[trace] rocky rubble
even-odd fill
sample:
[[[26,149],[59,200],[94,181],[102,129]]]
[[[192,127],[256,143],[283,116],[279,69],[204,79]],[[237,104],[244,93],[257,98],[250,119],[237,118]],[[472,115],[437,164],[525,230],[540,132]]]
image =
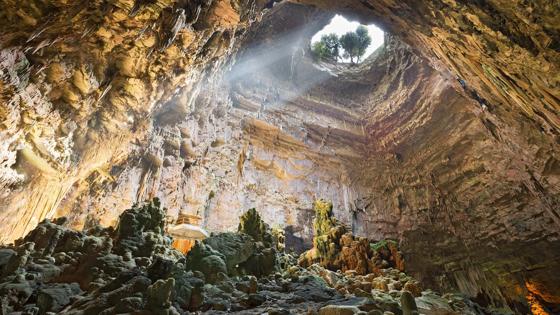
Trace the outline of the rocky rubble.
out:
[[[0,277],[1,314],[23,313],[28,314],[45,314],[51,312],[59,312],[67,314],[113,314],[127,312],[137,312],[149,314],[176,314],[190,311],[214,309],[219,310],[241,309],[262,304],[267,299],[257,293],[257,278],[249,274],[266,275],[277,270],[276,251],[271,233],[253,208],[241,219],[240,230],[248,233],[220,233],[198,243],[186,257],[171,247],[172,239],[164,233],[164,212],[157,200],[141,205],[136,205],[121,214],[117,229],[95,226],[80,233],[65,226],[66,220],[62,218],[52,221],[44,220],[24,238],[17,241],[13,246],[0,249]]]
[[[256,206],[268,222],[291,226],[306,245],[311,239],[310,209],[314,196],[329,196],[338,212],[337,217],[353,226],[355,233],[375,239],[397,238],[407,259],[407,268],[425,282],[450,284],[440,290],[459,289],[470,296],[486,295],[485,299],[527,306],[527,297],[534,295],[552,305],[560,304],[558,265],[560,219],[559,104],[560,94],[558,1],[495,0],[317,1],[141,1],[119,0],[66,1],[0,0],[0,242],[9,243],[25,235],[43,219],[67,216],[71,226],[80,230],[89,217],[111,226],[132,202],[159,196],[173,214],[185,209],[200,214],[212,230],[226,231],[236,226],[240,210]],[[336,73],[305,62],[309,37],[335,14],[378,25],[389,34],[383,49],[362,68]],[[253,47],[274,43],[263,51],[264,61],[275,60],[300,29],[310,33],[297,39],[304,49],[290,50],[277,63],[263,68],[268,62],[255,61]],[[242,71],[234,73],[236,89],[218,83],[233,59]],[[245,33],[254,33],[255,42],[245,42]],[[246,60],[237,57],[246,49]]]
[[[238,233],[217,233],[202,242],[198,242],[186,256],[171,247],[171,238],[164,234],[164,210],[156,199],[143,205],[136,205],[122,214],[116,229],[96,226],[81,232],[66,228],[66,219],[44,220],[24,238],[19,240],[12,246],[0,249],[0,314],[181,314],[189,312],[263,314],[419,314],[481,314],[475,304],[457,295],[439,295],[430,291],[422,291],[419,283],[395,268],[380,269],[375,273],[361,275],[355,270],[333,272],[316,263],[305,268],[296,265],[294,257],[280,252],[270,229],[261,219],[254,208],[242,215]],[[326,202],[318,202],[317,207],[325,210],[325,206]],[[284,269],[280,261],[287,262]]]
[[[322,200],[316,200],[313,206],[315,212],[314,229],[313,248],[303,254],[299,260],[299,264],[305,268],[317,262],[324,267],[332,270],[351,271],[361,275],[377,273],[382,269],[390,267],[394,267],[404,271],[404,263],[401,254],[398,250],[396,242],[389,240],[383,240],[376,243],[370,242],[367,238],[354,236],[349,230],[334,217],[332,203]]]
[[[161,0],[153,1],[111,0],[74,1],[0,0],[0,242],[9,243],[25,235],[43,219],[67,216],[72,226],[80,230],[88,217],[111,226],[131,203],[159,195],[175,213],[180,209],[199,211],[212,229],[226,231],[237,225],[238,209],[257,207],[268,222],[294,226],[297,236],[310,241],[308,211],[315,196],[329,196],[337,209],[344,209],[356,232],[374,239],[398,238],[410,271],[435,285],[442,282],[467,294],[527,306],[528,296],[534,295],[551,305],[560,305],[559,253],[560,201],[560,145],[560,30],[558,1],[544,0],[383,0],[203,1]],[[266,63],[250,58],[234,81],[252,79],[234,90],[216,83],[241,50],[268,43],[287,48],[286,40],[303,29],[310,32],[336,13],[380,26],[392,38],[363,72],[356,68],[346,74],[314,70],[292,51],[270,69],[257,68],[257,76],[247,70]],[[276,60],[281,48],[264,51],[265,61]],[[243,43],[245,33],[257,33],[256,42]],[[264,74],[285,75],[283,80]],[[310,35],[300,41],[307,47]],[[220,101],[219,94],[233,96]]]

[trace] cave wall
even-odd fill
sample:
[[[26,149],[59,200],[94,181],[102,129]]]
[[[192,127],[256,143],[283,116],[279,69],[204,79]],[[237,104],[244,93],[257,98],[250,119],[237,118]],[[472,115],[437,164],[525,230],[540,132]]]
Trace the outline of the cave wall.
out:
[[[142,155],[155,132],[152,115],[155,109],[180,97],[184,111],[189,111],[198,91],[199,81],[214,76],[235,45],[236,39],[257,15],[257,6],[254,2],[207,1],[90,1],[77,3],[64,1],[20,1],[2,0],[0,4],[0,36],[1,112],[2,127],[0,137],[2,145],[0,178],[2,242],[9,242],[23,235],[44,218],[68,214],[60,202],[96,192],[95,187],[114,180],[112,168]],[[122,200],[120,212],[130,205],[130,200]]]
[[[550,305],[557,304],[560,290],[554,270],[558,269],[558,176],[551,166],[558,151],[557,142],[516,107],[503,116],[464,83],[459,83],[452,73],[434,68],[434,64],[398,38],[389,35],[385,47],[361,65],[345,71],[333,66],[315,67],[307,51],[302,49],[263,68],[259,68],[234,83],[233,103],[246,110],[258,111],[262,118],[282,127],[283,132],[299,139],[311,149],[338,158],[349,176],[354,195],[346,208],[338,208],[337,216],[350,219],[354,232],[375,239],[391,237],[400,240],[408,262],[407,268],[432,286],[449,289],[454,287],[471,296],[491,300],[495,303],[523,304],[526,297],[535,295]],[[269,140],[269,150],[274,151],[278,144]],[[253,40],[263,42],[257,35]],[[291,21],[285,16],[280,21]]]
[[[386,1],[367,2],[347,1],[303,1],[322,7],[339,7],[341,11],[365,21],[375,22],[413,47],[415,54],[425,60],[458,92],[476,104],[469,106],[446,87],[442,91],[441,102],[434,110],[410,111],[413,115],[426,123],[408,134],[400,132],[412,125],[402,121],[403,112],[383,117],[370,126],[371,134],[384,140],[381,152],[394,152],[399,158],[385,166],[373,157],[370,168],[375,171],[374,190],[373,207],[361,217],[375,235],[400,235],[410,268],[434,280],[434,275],[442,275],[441,283],[455,282],[463,291],[473,295],[484,292],[496,299],[524,299],[518,297],[535,295],[551,305],[557,305],[560,290],[557,277],[559,212],[558,160],[559,52],[559,3],[548,1]]]
[[[1,130],[0,208],[1,242],[12,242],[47,217],[68,216],[76,228],[96,221],[112,226],[120,212],[134,202],[159,195],[171,216],[180,211],[200,214],[211,231],[235,228],[238,215],[249,206],[259,208],[267,222],[293,226],[297,236],[309,242],[312,199],[319,197],[334,200],[336,215],[359,234],[375,238],[393,237],[401,240],[410,271],[438,286],[452,285],[473,296],[480,294],[516,302],[531,293],[550,303],[559,303],[558,279],[550,275],[558,268],[559,189],[560,165],[558,154],[559,101],[558,4],[550,1],[299,1],[328,11],[293,6],[277,23],[259,14],[267,3],[247,1],[93,1],[71,4],[64,1],[0,1],[0,106]],[[316,68],[299,40],[318,29],[336,11],[366,22],[374,22],[391,34],[384,49],[355,71],[334,76],[340,69]],[[295,49],[278,55],[260,52],[276,61],[243,74],[239,69],[252,63],[254,51],[288,43]],[[306,33],[292,32],[304,24]],[[253,48],[236,53],[240,46]]]
[[[218,75],[203,79],[195,88],[197,94],[180,93],[154,111],[152,130],[147,134],[145,143],[138,144],[138,149],[120,163],[113,165],[102,178],[97,173],[88,178],[85,190],[72,189],[58,207],[56,216],[66,215],[77,229],[95,221],[105,225],[114,225],[120,212],[134,202],[158,196],[168,210],[169,217],[176,217],[180,211],[201,216],[203,226],[212,232],[236,229],[240,215],[248,208],[256,207],[267,222],[286,227],[297,241],[300,250],[312,243],[312,202],[319,197],[332,200],[336,207],[339,219],[348,224],[352,224],[350,209],[361,188],[353,186],[344,162],[327,150],[316,150],[321,144],[321,139],[315,139],[311,148],[301,137],[301,120],[288,119],[291,125],[282,123],[279,114],[287,112],[285,105],[293,100],[294,96],[277,89],[279,103],[264,111],[260,110],[265,98],[273,100],[272,87],[263,90],[252,81],[243,92],[233,88],[237,83],[251,77],[252,73],[238,73],[246,70],[247,63],[258,64],[268,59],[273,47],[263,46],[249,49],[250,56],[243,54],[234,68],[226,73],[226,79],[220,80]],[[315,19],[309,8],[294,6],[281,14],[301,18],[300,25],[305,25]],[[333,124],[342,124],[337,118],[308,111],[295,101],[292,107],[300,111],[299,116],[328,121]],[[285,62],[292,59],[291,50],[280,54],[274,65],[283,67]],[[297,33],[284,40],[280,44],[295,41],[299,45],[303,34]],[[284,29],[276,29],[278,35],[298,27],[289,22]],[[340,147],[355,159],[361,158],[349,148]],[[329,14],[317,12],[317,19],[324,22]],[[264,36],[266,32],[252,30],[249,35]],[[243,45],[256,42],[255,37],[243,41]],[[255,54],[263,54],[263,60],[255,61]],[[289,126],[294,133],[283,132],[283,128]],[[320,27],[309,27],[308,35]],[[258,66],[255,70],[261,71],[268,68]],[[315,104],[317,108],[323,104]]]
[[[472,97],[478,99],[491,110],[504,119],[520,119],[524,116],[540,125],[542,133],[554,139],[558,137],[559,119],[558,115],[559,92],[559,61],[560,25],[556,22],[560,16],[560,4],[554,1],[494,0],[461,1],[454,0],[356,1],[352,0],[330,1],[299,0],[294,1],[343,13],[367,23],[376,23],[386,31],[398,36],[418,53],[429,61],[437,71],[448,72],[461,81]]]

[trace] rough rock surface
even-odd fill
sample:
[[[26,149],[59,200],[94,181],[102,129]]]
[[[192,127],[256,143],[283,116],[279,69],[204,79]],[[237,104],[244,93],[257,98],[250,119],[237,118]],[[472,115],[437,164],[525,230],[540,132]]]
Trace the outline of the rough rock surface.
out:
[[[432,283],[457,288],[474,298],[513,305],[526,313],[528,304],[560,305],[558,276],[560,215],[559,101],[560,97],[559,3],[547,0],[513,0],[293,1],[311,6],[259,1],[81,1],[0,0],[0,241],[7,244],[23,236],[44,219],[67,216],[71,227],[116,226],[120,214],[132,204],[158,195],[172,216],[182,209],[203,216],[204,225],[214,231],[234,230],[242,210],[257,207],[267,222],[288,227],[286,237],[298,250],[312,243],[312,201],[322,197],[333,201],[336,218],[350,226],[355,234],[372,239],[398,238],[410,272]],[[313,64],[306,52],[307,39],[335,13],[343,13],[364,22],[375,22],[389,33],[385,46],[361,66],[352,68]],[[2,251],[0,261],[9,260],[10,271],[25,265],[32,248],[19,243],[17,253]],[[106,264],[126,265],[126,260],[116,262],[104,257]],[[235,63],[225,82],[220,78]],[[137,250],[151,248],[150,241]]]
[[[253,1],[130,1],[126,0],[74,2],[62,1],[24,1],[2,0],[0,4],[0,102],[1,139],[0,190],[2,201],[0,221],[3,227],[2,242],[9,242],[24,235],[43,219],[65,215],[81,217],[74,225],[81,228],[89,211],[80,212],[74,205],[81,203],[85,210],[105,190],[104,185],[115,182],[127,167],[141,166],[140,177],[148,176],[160,168],[163,160],[153,142],[163,130],[154,124],[153,112],[172,103],[176,105],[172,120],[182,120],[193,108],[202,82],[211,79],[231,52],[236,42],[260,9]],[[127,195],[125,191],[119,194],[118,210],[103,218],[101,214],[114,207],[100,208],[93,216],[106,225],[116,222],[117,216],[133,202],[148,199],[150,192],[135,191]],[[180,145],[168,140],[167,152]],[[169,119],[160,115],[160,121]]]
[[[191,312],[214,314],[229,313],[252,314],[340,314],[390,311],[396,314],[404,314],[418,303],[427,313],[444,311],[448,314],[482,314],[491,309],[484,309],[462,296],[444,297],[429,291],[422,291],[415,299],[405,286],[415,280],[395,269],[383,269],[379,275],[370,274],[361,276],[349,271],[344,273],[330,271],[315,264],[305,269],[290,263],[284,270],[279,265],[270,275],[248,276],[234,276],[227,270],[225,260],[229,258],[200,241],[186,257],[170,248],[170,241],[159,242],[157,247],[150,247],[150,251],[136,251],[138,242],[124,242],[114,247],[102,245],[116,243],[132,234],[146,240],[153,239],[153,232],[167,239],[160,228],[164,223],[162,215],[164,211],[156,201],[127,210],[121,216],[117,230],[98,227],[85,232],[78,232],[64,226],[64,219],[53,222],[43,221],[23,240],[12,248],[12,252],[1,250],[11,257],[0,264],[0,309],[3,314],[120,314],[124,313],[145,314],[187,314]],[[248,234],[271,233],[267,230],[257,229]],[[256,217],[252,209],[243,219]],[[255,243],[259,242],[247,234],[239,233]],[[389,284],[386,288],[378,288],[381,282]],[[54,235],[46,243],[45,235]],[[202,250],[209,254],[201,256]]]
[[[458,85],[454,74],[436,69],[409,46],[403,43],[404,39],[388,36],[384,47],[358,67],[347,68],[325,64],[315,65],[303,49],[262,69],[252,72],[233,84],[235,105],[244,112],[253,111],[258,118],[247,121],[245,129],[252,145],[267,148],[271,153],[270,166],[294,174],[291,166],[300,159],[300,152],[314,162],[312,167],[326,174],[336,174],[344,202],[333,192],[334,214],[357,234],[373,239],[398,239],[407,262],[407,269],[435,285],[452,284],[471,296],[486,296],[486,300],[520,306],[519,312],[526,312],[523,301],[535,291],[553,307],[560,290],[556,276],[559,247],[557,217],[558,191],[557,176],[545,170],[545,166],[558,149],[553,139],[526,117],[514,109],[492,108],[480,98],[473,97],[471,84]],[[256,34],[255,42],[265,41],[268,31],[262,30]],[[269,30],[289,18],[279,13],[278,24],[270,23]],[[270,46],[280,49],[283,43],[273,42]],[[282,127],[274,129],[265,122],[271,122]],[[311,227],[310,219],[301,225]]]
[[[384,240],[377,242],[370,242],[367,238],[355,236],[333,216],[333,207],[332,203],[322,200],[317,200],[314,204],[314,210],[315,210],[313,248],[301,255],[298,262],[300,266],[307,267],[317,263],[323,267],[332,270],[350,271],[362,275],[379,273],[381,269],[386,269],[390,267],[404,270],[404,263],[395,241],[388,240]]]
[[[239,229],[237,233],[230,232],[214,234],[200,242],[196,243],[187,256],[186,267],[191,270],[197,270],[203,273],[208,281],[212,283],[219,281],[227,275],[232,276],[248,275],[259,276],[265,276],[277,271],[280,261],[277,252],[278,246],[274,243],[271,231],[267,224],[263,222],[255,208],[251,208],[240,217]]]

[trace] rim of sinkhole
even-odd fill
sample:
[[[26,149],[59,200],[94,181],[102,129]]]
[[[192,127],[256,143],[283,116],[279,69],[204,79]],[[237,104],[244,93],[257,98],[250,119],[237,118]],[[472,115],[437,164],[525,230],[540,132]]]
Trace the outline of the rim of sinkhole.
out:
[[[332,53],[330,60],[340,63],[360,63],[367,59],[371,54],[384,45],[385,33],[384,31],[374,24],[364,25],[355,21],[351,21],[339,14],[338,14],[333,17],[329,23],[325,26],[311,38],[311,44],[312,50],[318,59],[325,59],[324,57],[320,56],[316,53],[316,46],[321,40],[323,36],[328,36],[334,34],[340,40],[345,34],[355,32],[361,26],[365,28],[371,40],[365,49],[362,48],[362,55],[358,58],[350,58],[348,54],[342,46],[341,44],[338,49],[339,53],[337,58],[332,58]]]

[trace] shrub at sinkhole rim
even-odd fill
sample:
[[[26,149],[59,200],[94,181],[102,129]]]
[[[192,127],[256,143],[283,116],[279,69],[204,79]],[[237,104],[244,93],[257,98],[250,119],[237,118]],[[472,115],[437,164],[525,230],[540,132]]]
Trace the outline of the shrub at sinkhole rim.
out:
[[[348,32],[340,37],[333,33],[327,35],[323,35],[320,40],[312,45],[312,52],[316,59],[321,60],[328,60],[337,62],[341,55],[341,47],[344,51],[342,56],[345,58],[349,58],[351,63],[359,62],[361,58],[372,41],[372,39],[366,27],[361,25],[353,32]]]

